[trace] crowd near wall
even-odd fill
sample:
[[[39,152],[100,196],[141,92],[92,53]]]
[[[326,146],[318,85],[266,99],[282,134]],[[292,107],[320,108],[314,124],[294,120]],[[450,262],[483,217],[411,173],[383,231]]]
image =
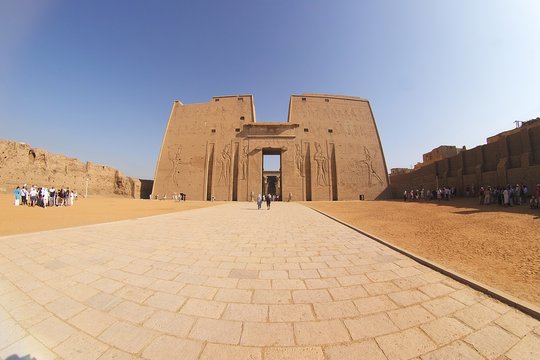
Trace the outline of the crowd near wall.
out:
[[[531,188],[540,182],[540,118],[523,123],[521,127],[498,135],[496,140],[469,150],[462,151],[457,155],[425,165],[418,169],[407,173],[395,174],[390,176],[390,187],[395,198],[400,198],[405,190],[409,191],[423,188],[427,190],[431,190],[446,186],[447,187],[456,188],[458,195],[465,195],[465,189],[474,187],[478,189],[482,186],[505,186],[509,184],[525,184]]]
[[[89,162],[84,163],[76,159],[57,154],[52,154],[42,149],[33,148],[28,144],[12,141],[0,140],[0,192],[12,192],[15,187],[25,184],[50,187],[50,186],[68,188],[78,191],[79,196],[84,196],[87,190],[89,195],[98,195],[109,196],[113,195],[137,198],[143,197],[148,198],[143,192],[149,194],[151,186],[146,181],[128,177],[112,167],[100,165]]]

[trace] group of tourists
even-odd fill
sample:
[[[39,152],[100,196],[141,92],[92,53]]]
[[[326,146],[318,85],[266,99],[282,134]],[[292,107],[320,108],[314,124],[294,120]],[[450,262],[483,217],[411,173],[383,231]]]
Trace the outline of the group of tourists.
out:
[[[489,186],[481,186],[477,192],[474,185],[465,187],[465,197],[474,197],[479,196],[479,201],[480,205],[485,205],[496,204],[507,207],[528,204],[531,208],[536,209],[540,208],[540,184],[536,184],[536,190],[530,191],[526,184],[515,184],[517,185],[497,186],[493,187]],[[426,190],[422,188],[419,190],[404,190],[403,197],[403,201],[444,200],[448,201],[456,197],[457,191],[455,187],[445,187],[434,190]]]
[[[68,188],[70,187],[57,189],[54,187],[39,187],[35,185],[29,187],[25,184],[21,186],[17,186],[14,190],[14,206],[44,207],[43,208],[55,206],[72,206],[77,198],[77,192]]]
[[[455,197],[457,192],[455,188],[446,187],[442,187],[435,190],[425,190],[424,188],[409,191],[405,190],[403,196],[404,201],[414,201],[437,200],[444,200],[448,201]]]
[[[257,199],[257,203],[258,209],[261,209],[262,203],[265,202],[266,202],[267,208],[267,210],[270,210],[271,203],[272,201],[276,201],[276,195],[269,194],[265,195],[258,194]]]

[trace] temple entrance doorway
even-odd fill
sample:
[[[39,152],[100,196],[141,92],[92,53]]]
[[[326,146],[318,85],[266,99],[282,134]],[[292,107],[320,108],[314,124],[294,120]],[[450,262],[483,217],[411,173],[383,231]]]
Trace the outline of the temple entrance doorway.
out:
[[[262,194],[275,196],[278,201],[282,200],[281,187],[282,180],[281,171],[281,149],[264,149],[263,152],[262,185]]]

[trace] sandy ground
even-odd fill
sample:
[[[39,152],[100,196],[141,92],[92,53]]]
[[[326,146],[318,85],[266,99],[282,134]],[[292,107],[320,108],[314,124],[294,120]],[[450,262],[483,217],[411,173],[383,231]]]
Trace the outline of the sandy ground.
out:
[[[525,206],[502,208],[497,205],[479,206],[473,199],[458,199],[450,202],[432,203],[403,202],[399,201],[333,202],[314,202],[305,204],[316,208],[407,250],[481,282],[540,307],[540,210],[532,210]]]
[[[178,202],[170,200],[165,201],[102,197],[79,198],[72,207],[32,208],[24,206],[14,207],[12,195],[0,194],[0,236],[5,235],[24,233],[99,223],[136,218],[217,205],[219,202],[188,201],[184,202]]]

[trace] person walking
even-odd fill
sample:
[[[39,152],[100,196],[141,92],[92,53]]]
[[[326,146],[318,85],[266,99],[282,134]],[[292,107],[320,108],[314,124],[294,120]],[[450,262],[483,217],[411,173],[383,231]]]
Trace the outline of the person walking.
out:
[[[268,194],[266,197],[267,210],[270,210],[271,198],[270,194],[269,196]]]
[[[262,209],[261,208],[262,203],[262,199],[261,194],[258,194],[257,201],[258,210]]]
[[[14,204],[15,206],[19,206],[20,202],[21,195],[20,188],[18,185],[14,191],[14,195],[15,199],[14,200]]]

